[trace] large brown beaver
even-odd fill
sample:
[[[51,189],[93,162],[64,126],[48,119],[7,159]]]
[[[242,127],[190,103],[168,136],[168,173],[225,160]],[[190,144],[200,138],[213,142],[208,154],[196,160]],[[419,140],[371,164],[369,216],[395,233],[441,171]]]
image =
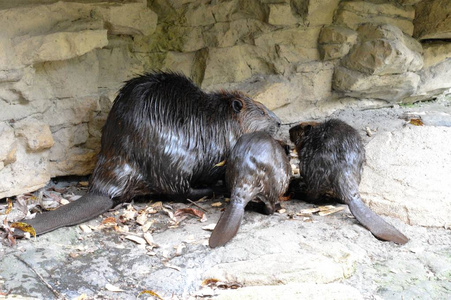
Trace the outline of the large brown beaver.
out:
[[[274,214],[275,206],[288,187],[291,174],[291,168],[287,154],[280,144],[276,141],[268,134],[264,132],[254,132],[242,136],[236,144],[227,160],[226,167],[226,183],[231,191],[231,201],[220,218],[209,240],[209,244],[212,248],[224,245],[235,236],[240,226],[244,213],[245,206],[252,200],[261,200],[265,205],[265,214]]]
[[[115,100],[102,131],[101,148],[87,194],[78,200],[55,210],[38,215],[33,219],[26,222],[33,226],[38,235],[65,226],[74,225],[93,218],[109,209],[116,203],[127,201],[138,195],[152,193],[163,194],[173,197],[182,197],[201,195],[209,191],[206,187],[213,184],[224,176],[224,168],[215,166],[226,158],[240,136],[246,133],[257,131],[265,131],[271,134],[275,133],[280,125],[280,120],[263,105],[238,92],[225,92],[205,93],[184,76],[172,73],[160,73],[148,74],[129,80],[121,89]]]
[[[386,222],[363,203],[358,189],[365,159],[365,150],[360,136],[356,130],[341,120],[332,119],[322,123],[306,122],[290,128],[290,139],[296,146],[300,162],[300,172],[305,186],[302,187],[308,198],[315,199],[325,195],[339,200],[348,205],[355,218],[374,235],[379,239],[391,241],[404,245],[409,239],[391,225]]]

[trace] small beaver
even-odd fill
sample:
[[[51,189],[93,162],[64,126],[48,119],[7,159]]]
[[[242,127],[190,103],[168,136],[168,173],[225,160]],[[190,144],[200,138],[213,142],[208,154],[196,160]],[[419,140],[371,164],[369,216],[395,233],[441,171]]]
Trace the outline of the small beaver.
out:
[[[288,157],[283,147],[267,133],[263,132],[254,132],[242,136],[236,144],[227,160],[226,167],[226,183],[231,192],[231,201],[222,215],[210,237],[209,242],[209,246],[213,248],[224,245],[236,235],[241,223],[246,205],[253,200],[258,200],[264,202],[266,214],[273,214],[280,196],[284,194],[288,186],[291,173],[291,168]]]
[[[359,134],[353,127],[338,119],[332,119],[323,123],[307,122],[290,128],[290,139],[295,144],[300,162],[300,172],[303,179],[303,189],[308,198],[317,199],[322,196],[326,196],[338,199],[348,205],[355,218],[375,236],[382,240],[392,241],[399,244],[405,244],[409,239],[391,225],[386,222],[378,215],[368,208],[361,199],[358,189],[365,159],[365,152],[363,143]]]
[[[208,187],[224,177],[225,168],[214,165],[226,159],[236,142],[243,134],[256,131],[265,131],[271,134],[275,134],[280,126],[280,120],[262,104],[253,100],[239,92],[221,92],[205,93],[184,76],[173,73],[158,72],[146,74],[132,79],[125,83],[115,100],[102,131],[101,148],[95,168],[91,177],[88,193],[76,201],[52,211],[37,215],[35,219],[27,221],[40,234],[65,226],[74,225],[96,217],[118,203],[127,201],[138,195],[153,193],[179,198],[200,196],[212,191]]]

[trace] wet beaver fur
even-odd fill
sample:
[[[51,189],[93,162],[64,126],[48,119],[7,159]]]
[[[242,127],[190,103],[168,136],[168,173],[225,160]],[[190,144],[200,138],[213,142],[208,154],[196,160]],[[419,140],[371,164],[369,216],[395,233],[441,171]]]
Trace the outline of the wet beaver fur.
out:
[[[288,187],[291,174],[291,168],[288,156],[284,148],[266,132],[255,132],[244,135],[239,139],[226,162],[226,183],[231,192],[231,200],[225,211],[221,216],[216,226],[209,239],[209,246],[213,248],[224,245],[236,235],[241,223],[246,205],[253,200],[258,200],[264,202],[266,214],[273,214],[277,203]]]
[[[399,244],[405,244],[409,239],[391,225],[386,222],[363,203],[358,189],[365,159],[365,149],[360,136],[354,128],[339,119],[332,119],[322,123],[306,122],[290,128],[290,139],[295,144],[300,162],[300,171],[303,185],[301,189],[309,199],[317,199],[323,196],[334,198],[348,205],[355,218],[376,237],[382,240],[392,241]]]
[[[239,92],[221,92],[205,93],[187,78],[179,74],[159,72],[146,74],[129,80],[121,89],[115,100],[102,131],[101,148],[87,194],[76,201],[52,211],[37,215],[35,219],[27,221],[40,234],[65,226],[75,225],[93,218],[111,208],[114,204],[127,201],[138,195],[153,193],[166,195],[179,198],[200,196],[210,191],[207,187],[213,184],[224,176],[224,167],[214,166],[226,158],[240,136],[246,133],[257,131],[265,131],[273,135],[280,126],[280,120],[262,104],[253,100]]]

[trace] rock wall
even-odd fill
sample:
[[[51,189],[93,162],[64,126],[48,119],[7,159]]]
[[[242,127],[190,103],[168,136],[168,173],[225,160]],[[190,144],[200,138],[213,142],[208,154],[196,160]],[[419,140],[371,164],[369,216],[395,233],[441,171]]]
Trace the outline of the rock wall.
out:
[[[344,107],[376,107],[390,103],[413,102],[432,98],[450,89],[451,56],[450,49],[451,21],[444,12],[449,3],[444,0],[421,1],[415,0],[378,1],[302,0],[238,0],[216,1],[188,0],[84,1],[80,2],[47,0],[0,4],[0,160],[0,198],[34,190],[44,185],[53,176],[90,174],[99,146],[101,129],[116,93],[124,81],[137,74],[156,69],[183,72],[206,90],[222,88],[243,90],[272,109],[286,122],[322,117]]]

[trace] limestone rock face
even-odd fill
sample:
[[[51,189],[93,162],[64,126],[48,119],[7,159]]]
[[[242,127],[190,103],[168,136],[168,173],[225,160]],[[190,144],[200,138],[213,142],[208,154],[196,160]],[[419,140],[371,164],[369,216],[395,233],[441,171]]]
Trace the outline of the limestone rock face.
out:
[[[86,30],[88,31],[72,32],[63,32],[53,33],[46,35],[35,36],[25,39],[22,37],[18,38],[15,47],[16,54],[23,65],[28,65],[42,62],[64,60],[80,56],[91,51],[96,48],[102,48],[108,44],[107,37],[107,30]]]
[[[104,122],[107,111],[101,112],[102,106],[98,101],[105,95],[112,99],[123,81],[143,71],[142,65],[129,50],[131,36],[152,34],[156,27],[157,16],[143,1],[123,4],[107,3],[93,3],[57,2],[52,4],[36,2],[32,5],[22,6],[16,4],[4,9],[0,6],[0,53],[0,129],[1,133],[0,160],[0,198],[35,190],[45,185],[51,176],[91,173],[99,147],[101,120]]]
[[[449,127],[409,126],[400,131],[384,133],[376,136],[366,145],[367,161],[363,174],[360,190],[362,197],[376,213],[401,218],[405,223],[427,226],[449,227],[451,222],[450,216],[451,212],[451,204],[449,197],[451,186],[445,183],[444,179],[449,177],[451,170],[451,148],[442,141],[451,139],[451,131]]]
[[[423,1],[417,4],[416,8],[415,29],[414,36],[420,40],[429,39],[447,39],[451,38],[451,20],[449,13],[451,10],[451,2],[446,0],[432,0],[430,1]]]
[[[0,141],[2,146],[0,149],[0,165],[1,169],[5,166],[16,161],[17,142],[16,141],[13,128],[7,123],[0,123]]]
[[[269,14],[268,23],[272,25],[293,25],[299,22],[297,18],[292,14],[292,11],[289,3],[286,3],[282,4],[270,4],[269,7]]]
[[[320,54],[322,60],[328,60],[341,58],[345,56],[356,42],[357,40],[357,32],[348,28],[339,26],[329,26],[322,29],[318,40],[318,47]]]
[[[422,49],[420,44],[404,34],[401,30],[391,25],[364,24],[357,29],[359,36],[359,42],[352,48],[347,56],[342,59],[342,66],[337,68],[334,75],[333,88],[338,91],[342,91],[347,95],[354,97],[372,98],[396,102],[415,93],[420,80],[419,75],[413,73],[423,68],[423,60],[421,54]]]
[[[387,76],[371,75],[364,75],[360,72],[347,69],[347,68],[340,67],[335,70],[334,76],[333,87],[336,91],[341,91],[352,97],[359,98],[365,98],[380,99],[392,102],[397,102],[405,97],[412,95],[415,91],[420,81],[419,75],[411,72],[403,74],[395,74]]]
[[[45,178],[58,175],[87,174],[91,172],[100,143],[101,129],[118,91],[125,81],[139,74],[157,70],[172,71],[184,74],[205,90],[236,89],[244,91],[276,112],[284,122],[323,118],[337,110],[348,107],[359,108],[377,107],[391,103],[406,103],[433,99],[451,89],[451,59],[448,38],[449,33],[448,2],[443,0],[380,0],[374,1],[352,0],[258,0],[196,1],[192,0],[124,1],[62,1],[36,0],[32,1],[8,1],[0,4],[0,122],[3,134],[0,152],[0,189],[6,192],[0,196],[12,195],[22,189],[28,191],[28,181],[35,187],[42,185]],[[34,183],[21,176],[28,159],[43,175]],[[19,176],[13,186],[3,187],[10,176]]]
[[[40,151],[51,148],[55,144],[49,127],[47,124],[38,122],[29,122],[24,124],[20,124],[19,126],[15,126],[16,128],[16,134],[25,138],[26,140],[28,150],[35,152]]]
[[[348,27],[355,30],[362,24],[366,23],[383,24],[388,24],[393,25],[401,29],[405,33],[411,37],[414,29],[413,25],[413,21],[415,14],[414,8],[409,6],[401,7],[397,6],[392,3],[388,2],[350,1],[342,1],[340,3],[335,16],[336,24]]]
[[[365,24],[358,29],[360,39],[360,43],[354,47],[343,61],[343,65],[350,69],[362,72],[362,73],[380,75],[395,74],[399,74],[407,72],[414,72],[420,70],[423,65],[422,54],[409,48],[409,44],[418,43],[409,41],[406,44],[405,40],[411,39],[405,35],[396,27],[389,25],[376,26],[372,24]],[[421,49],[421,45],[417,45],[416,49]]]
[[[449,79],[451,75],[451,44],[440,41],[424,44],[424,52],[423,56],[424,60],[424,68],[417,73],[420,77],[420,81],[416,92],[402,101],[406,103],[432,99],[447,91],[451,88],[451,82]]]

